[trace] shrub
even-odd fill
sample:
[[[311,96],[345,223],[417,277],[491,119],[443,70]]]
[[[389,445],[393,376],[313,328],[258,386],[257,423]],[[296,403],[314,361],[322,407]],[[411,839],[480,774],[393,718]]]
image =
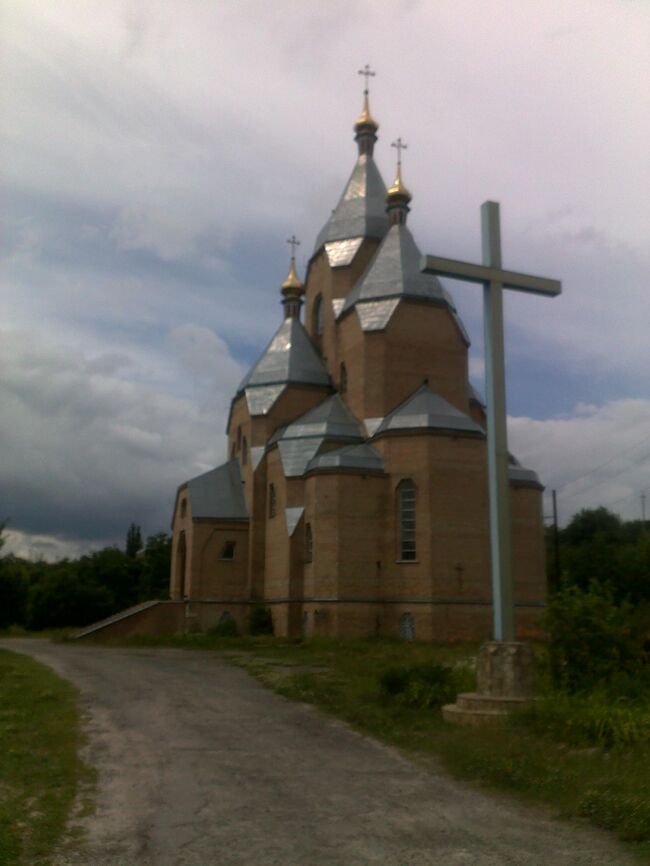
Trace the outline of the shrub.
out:
[[[231,618],[221,620],[214,626],[208,630],[207,634],[212,637],[222,637],[229,638],[238,636],[239,632],[237,624],[235,620]]]
[[[274,632],[272,615],[270,609],[262,604],[252,606],[249,621],[249,631],[251,635],[261,635],[268,634],[272,635]]]
[[[418,664],[409,666],[388,669],[381,674],[379,683],[382,695],[408,706],[422,708],[437,708],[454,700],[458,692],[470,688],[467,672],[438,664]]]
[[[555,686],[572,694],[589,691],[622,675],[645,680],[649,675],[648,653],[644,645],[648,628],[648,610],[641,608],[634,609],[629,603],[615,604],[607,591],[592,584],[590,590],[585,592],[572,585],[555,594],[550,601],[544,619],[544,625],[549,637],[548,655],[551,678]]]

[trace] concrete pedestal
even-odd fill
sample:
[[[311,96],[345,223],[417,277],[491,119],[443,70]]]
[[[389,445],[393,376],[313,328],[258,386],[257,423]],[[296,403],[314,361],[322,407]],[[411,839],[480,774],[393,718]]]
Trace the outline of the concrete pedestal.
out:
[[[477,662],[477,692],[458,695],[456,704],[443,707],[443,718],[451,723],[472,725],[503,720],[513,708],[525,706],[533,700],[534,676],[534,658],[530,645],[515,641],[511,642],[491,641],[481,645]]]

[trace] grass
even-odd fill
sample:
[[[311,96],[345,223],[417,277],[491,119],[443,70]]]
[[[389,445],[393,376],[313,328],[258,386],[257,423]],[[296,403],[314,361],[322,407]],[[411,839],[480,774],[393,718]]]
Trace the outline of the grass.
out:
[[[591,703],[584,699],[561,700],[551,695],[535,709],[494,727],[460,728],[443,723],[439,710],[391,698],[381,686],[388,672],[430,664],[453,666],[464,689],[471,690],[477,645],[444,646],[385,639],[296,641],[270,638],[220,638],[203,634],[164,639],[140,638],[129,641],[130,645],[192,647],[226,652],[232,661],[248,670],[265,684],[290,699],[312,704],[358,729],[410,753],[417,761],[434,761],[461,778],[517,796],[529,802],[545,805],[560,817],[586,819],[597,826],[614,832],[646,861],[650,861],[650,745],[648,738],[650,707],[603,704],[602,695]]]
[[[50,863],[53,850],[63,842],[67,820],[72,810],[80,783],[91,775],[78,756],[81,741],[76,690],[46,667],[26,656],[0,649],[0,807],[0,863],[4,866],[43,866]]]

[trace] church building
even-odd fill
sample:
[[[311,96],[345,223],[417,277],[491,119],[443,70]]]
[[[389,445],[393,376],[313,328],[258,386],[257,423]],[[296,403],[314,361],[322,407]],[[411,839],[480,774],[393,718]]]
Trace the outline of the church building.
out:
[[[373,157],[378,127],[370,113],[366,88],[363,111],[354,126],[358,157],[340,199],[317,237],[303,283],[296,272],[294,255],[281,290],[283,315],[276,332],[233,396],[227,427],[229,461],[179,486],[174,509],[170,599],[185,602],[186,625],[205,629],[233,618],[244,632],[253,605],[262,604],[270,610],[276,635],[366,636],[378,634],[439,641],[489,637],[492,621],[485,405],[468,380],[468,337],[451,297],[436,277],[420,273],[420,252],[407,223],[411,196],[402,179],[399,139],[397,175],[387,190]],[[516,625],[519,636],[534,632],[546,594],[541,485],[536,474],[512,458],[509,467]]]

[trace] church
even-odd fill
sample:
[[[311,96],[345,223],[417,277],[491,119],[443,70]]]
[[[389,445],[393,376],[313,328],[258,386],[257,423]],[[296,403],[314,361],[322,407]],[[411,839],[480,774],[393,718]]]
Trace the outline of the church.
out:
[[[253,605],[264,605],[271,613],[275,635],[353,637],[380,635],[439,641],[487,638],[492,620],[485,405],[468,378],[468,336],[452,299],[437,278],[420,272],[421,253],[407,224],[411,195],[402,178],[399,140],[396,178],[387,190],[373,157],[379,127],[371,115],[366,87],[362,113],[354,125],[357,159],[340,198],[317,238],[302,283],[292,253],[288,275],[280,288],[283,313],[278,329],[233,396],[227,426],[229,461],[179,486],[174,506],[170,599],[184,603],[185,627],[204,630],[233,619],[244,632]],[[535,633],[546,593],[541,485],[536,473],[510,458],[509,474],[516,627],[518,636]]]

